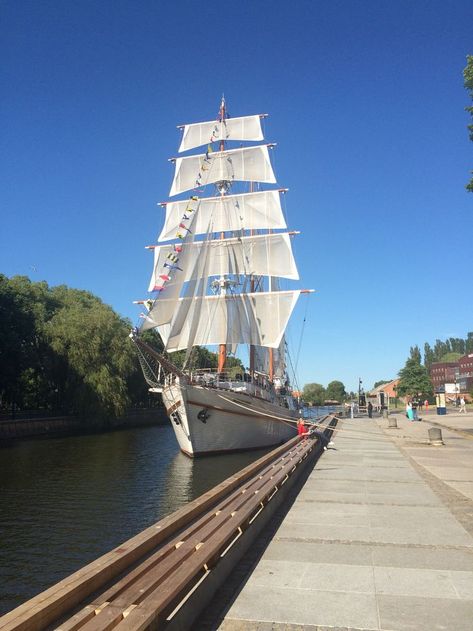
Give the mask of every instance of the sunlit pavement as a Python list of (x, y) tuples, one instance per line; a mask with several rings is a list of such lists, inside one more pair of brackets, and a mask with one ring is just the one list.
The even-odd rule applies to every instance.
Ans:
[[(230, 608), (219, 628), (226, 631), (332, 628), (356, 630), (425, 631), (439, 630), (472, 631), (473, 612), (473, 440), (447, 429), (442, 430), (444, 446), (429, 445), (428, 422), (410, 422), (398, 414), (398, 429), (388, 429), (388, 420), (384, 418), (344, 420), (334, 438), (335, 448), (327, 450), (317, 464), (260, 560)], [(463, 426), (464, 420), (448, 415), (441, 420)], [(440, 418), (432, 415), (432, 422)]]

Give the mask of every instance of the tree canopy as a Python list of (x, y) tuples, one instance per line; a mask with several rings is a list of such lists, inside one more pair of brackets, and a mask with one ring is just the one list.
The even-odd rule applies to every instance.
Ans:
[[(468, 54), (467, 59), (467, 64), (463, 71), (464, 85), (468, 92), (471, 100), (473, 101), (473, 56)], [(473, 106), (468, 106), (465, 108), (467, 112), (468, 111), (472, 119), (472, 123), (468, 125), (469, 134), (470, 140), (473, 140)], [(473, 192), (473, 176), (466, 186), (467, 191)], [(473, 170), (471, 173), (473, 174)]]
[(450, 337), (444, 341), (437, 339), (433, 348), (427, 343), (424, 344), (424, 364), (429, 371), (432, 363), (443, 361), (457, 361), (443, 359), (451, 353), (457, 354), (457, 359), (466, 354), (473, 352), (473, 332), (468, 332), (466, 338), (458, 338)]
[(324, 386), (320, 384), (316, 383), (309, 383), (304, 386), (303, 390), (302, 397), (305, 402), (309, 404), (318, 406), (323, 405), (326, 398), (326, 392)]
[(140, 368), (127, 336), (130, 328), (130, 322), (119, 316), (108, 306), (89, 292), (61, 286), (50, 287), (44, 282), (32, 282), (27, 277), (17, 276), (10, 279), (0, 274), (0, 328), (4, 333), (0, 339), (0, 406), (7, 407), (14, 405), (24, 408), (61, 409), (66, 412), (104, 416), (118, 416), (135, 399), (146, 395), (146, 389), (137, 385), (132, 393), (129, 382)]
[(418, 346), (416, 345), (412, 347), (410, 347), (410, 358), (412, 358), (416, 363), (421, 364), (422, 360), (421, 352)]
[(345, 399), (347, 395), (346, 393), (344, 384), (340, 381), (335, 380), (329, 383), (326, 390), (326, 400), (332, 400), (341, 402)]
[(400, 380), (397, 386), (397, 395), (414, 397), (419, 396), (431, 396), (433, 392), (433, 387), (426, 368), (418, 361), (416, 356), (407, 358), (404, 368), (400, 370), (399, 374)]

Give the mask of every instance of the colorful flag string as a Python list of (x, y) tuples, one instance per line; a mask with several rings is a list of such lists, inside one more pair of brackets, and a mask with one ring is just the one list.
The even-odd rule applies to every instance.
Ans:
[[(167, 283), (171, 281), (172, 277), (166, 270), (171, 271), (174, 277), (175, 272), (184, 271), (178, 265), (187, 237), (193, 234), (190, 227), (197, 212), (200, 205), (200, 198), (196, 195), (192, 195), (187, 204), (183, 215), (177, 227), (175, 238), (180, 240), (182, 244), (177, 243), (172, 245), (173, 250), (165, 256), (165, 261), (162, 265), (161, 273), (156, 276), (156, 279), (161, 279), (153, 287), (152, 291), (160, 294), (165, 288)], [(199, 172), (195, 181), (195, 189), (202, 187), (203, 174), (211, 168), (213, 159), (211, 155), (214, 151), (211, 143), (221, 140), (222, 135), (220, 126), (222, 122), (217, 121), (212, 131), (206, 151), (200, 162)], [(151, 310), (154, 300), (149, 300), (144, 303), (148, 310)], [(226, 126), (226, 122), (222, 121), (225, 129), (225, 138), (229, 137)], [(140, 317), (148, 317), (144, 314), (140, 314)]]

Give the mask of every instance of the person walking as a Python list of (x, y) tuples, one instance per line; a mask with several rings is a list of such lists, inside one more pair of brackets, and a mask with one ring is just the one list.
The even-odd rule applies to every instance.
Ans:
[(408, 401), (406, 405), (406, 415), (409, 421), (414, 421), (414, 414), (412, 405), (411, 401)]
[(373, 405), (372, 404), (370, 400), (367, 407), (368, 413), (368, 417), (371, 418), (372, 418)]
[(466, 405), (464, 397), (461, 397), (460, 402), (460, 406), (459, 413), (463, 413), (462, 412), (466, 414)]
[(426, 415), (428, 412), (429, 406), (429, 402), (427, 398), (424, 402), (424, 404)]

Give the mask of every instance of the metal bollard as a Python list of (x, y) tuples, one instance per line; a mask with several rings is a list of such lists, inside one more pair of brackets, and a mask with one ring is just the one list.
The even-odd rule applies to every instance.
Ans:
[(441, 428), (433, 427), (428, 430), (429, 440), (430, 444), (435, 446), (439, 446), (444, 445), (444, 441), (443, 443)]
[(398, 428), (397, 422), (397, 418), (395, 417), (388, 417), (388, 428)]

